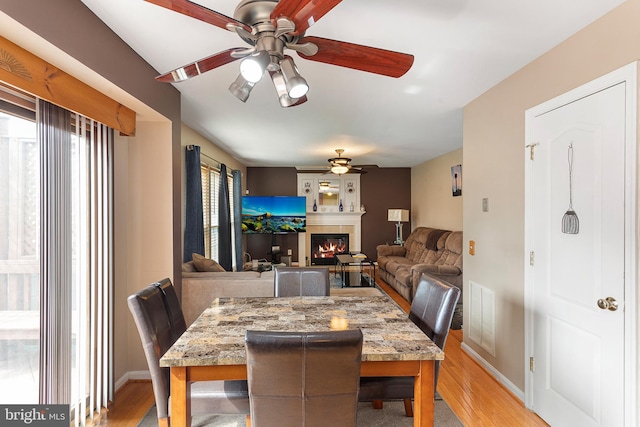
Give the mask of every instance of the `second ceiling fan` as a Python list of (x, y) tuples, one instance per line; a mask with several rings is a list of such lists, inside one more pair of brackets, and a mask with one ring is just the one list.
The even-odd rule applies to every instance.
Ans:
[(242, 58), (239, 77), (229, 87), (230, 92), (243, 102), (247, 100), (252, 89), (267, 71), (270, 75), (282, 107), (288, 107), (303, 104), (307, 99), (308, 84), (300, 74), (292, 58), (284, 53), (285, 48), (296, 51), (301, 58), (396, 78), (405, 74), (412, 66), (414, 59), (412, 55), (335, 40), (305, 35), (306, 30), (341, 2), (341, 0), (242, 0), (236, 8), (232, 18), (188, 0), (144, 0), (235, 33), (250, 46), (230, 48), (156, 77), (159, 81), (171, 83), (185, 80)]

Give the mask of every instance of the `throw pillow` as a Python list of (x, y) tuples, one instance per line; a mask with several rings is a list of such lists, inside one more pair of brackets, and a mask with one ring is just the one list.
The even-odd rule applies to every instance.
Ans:
[(182, 272), (197, 272), (197, 270), (193, 261), (189, 261), (182, 264)]
[(194, 253), (192, 255), (192, 259), (196, 268), (198, 272), (222, 272), (226, 271), (221, 265), (214, 260), (206, 258), (200, 254)]

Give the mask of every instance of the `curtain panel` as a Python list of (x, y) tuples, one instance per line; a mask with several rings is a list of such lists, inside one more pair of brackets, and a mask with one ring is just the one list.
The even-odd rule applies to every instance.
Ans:
[(218, 262), (226, 271), (232, 271), (233, 266), (232, 257), (232, 244), (231, 221), (230, 203), (229, 186), (227, 174), (227, 168), (225, 164), (220, 164), (219, 195), (218, 205), (219, 209), (218, 214), (218, 222), (219, 226), (218, 230), (219, 246)]
[(183, 258), (183, 262), (191, 261), (193, 253), (205, 255), (205, 248), (203, 203), (200, 147), (191, 145), (185, 148), (186, 190), (185, 224)]
[(242, 189), (241, 170), (232, 170), (233, 190), (233, 219), (234, 249), (235, 263), (237, 271), (243, 271), (242, 232), (242, 218), (241, 214), (242, 202)]

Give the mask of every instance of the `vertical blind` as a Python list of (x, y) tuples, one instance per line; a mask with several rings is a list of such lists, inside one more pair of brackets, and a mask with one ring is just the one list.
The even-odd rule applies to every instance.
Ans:
[(40, 403), (71, 403), (74, 426), (98, 424), (113, 393), (113, 130), (101, 124), (43, 101), (38, 102), (38, 131), (41, 147), (41, 224), (41, 334), (42, 334)]
[(40, 161), (41, 179), (40, 186), (41, 200), (40, 219), (41, 229), (40, 244), (41, 248), (40, 257), (40, 326), (41, 340), (40, 363), (40, 402), (54, 404), (68, 403), (70, 394), (71, 358), (69, 352), (71, 345), (71, 308), (68, 304), (71, 300), (71, 290), (69, 286), (72, 279), (71, 190), (71, 119), (69, 111), (40, 100), (37, 114), (38, 120), (38, 135), (40, 143)]

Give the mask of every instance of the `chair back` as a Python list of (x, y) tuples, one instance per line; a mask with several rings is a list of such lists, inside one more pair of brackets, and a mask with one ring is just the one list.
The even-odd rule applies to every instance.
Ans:
[[(409, 317), (439, 348), (444, 349), (450, 328), (456, 305), (460, 295), (460, 289), (436, 278), (427, 274), (423, 274), (421, 278), (411, 306)], [(437, 386), (440, 366), (440, 361), (436, 361), (434, 371), (434, 391)]]
[(160, 289), (166, 307), (169, 320), (174, 336), (174, 340), (177, 340), (187, 329), (185, 318), (175, 288), (169, 278), (166, 278), (158, 282), (152, 284)]
[(418, 285), (415, 296), (412, 302), (409, 317), (439, 348), (443, 349), (447, 338), (456, 305), (460, 295), (460, 289), (454, 286), (448, 284), (432, 276), (423, 274)]
[(323, 426), (356, 426), (356, 420), (362, 345), (362, 334), (360, 330), (347, 330), (308, 333), (292, 332), (247, 331), (245, 336), (247, 356), (247, 372), (252, 426), (308, 427)]
[(275, 267), (275, 287), (274, 296), (279, 297), (312, 296), (328, 296), (330, 291), (329, 271), (329, 267)]
[[(410, 309), (409, 317), (439, 348), (443, 349), (448, 335), (456, 305), (460, 295), (460, 289), (426, 274), (422, 274), (417, 290)], [(411, 400), (414, 396), (414, 377), (366, 377), (361, 380), (360, 401), (404, 400), (407, 416), (412, 416)], [(436, 392), (440, 366), (440, 361), (436, 359), (434, 367), (434, 393)]]
[(168, 418), (169, 378), (169, 369), (159, 367), (159, 360), (175, 341), (174, 334), (170, 324), (162, 293), (159, 287), (151, 285), (128, 297), (128, 305), (137, 327), (151, 376), (158, 418)]

